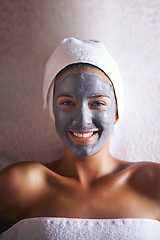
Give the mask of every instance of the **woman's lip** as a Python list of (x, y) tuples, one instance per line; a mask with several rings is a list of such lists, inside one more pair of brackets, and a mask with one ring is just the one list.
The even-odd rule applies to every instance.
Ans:
[(98, 132), (98, 129), (87, 130), (83, 131), (85, 130), (75, 130), (69, 129), (68, 131), (73, 133), (74, 132), (79, 133), (83, 133), (81, 134), (85, 133)]
[(98, 131), (94, 131), (96, 130), (92, 131), (68, 131), (68, 134), (72, 141), (77, 144), (85, 145), (91, 143), (95, 138), (96, 136), (97, 138)]

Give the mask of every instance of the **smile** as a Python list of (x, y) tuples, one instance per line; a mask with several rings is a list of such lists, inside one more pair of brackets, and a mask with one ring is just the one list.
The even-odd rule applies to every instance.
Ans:
[(81, 133), (73, 132), (73, 135), (79, 138), (85, 138), (89, 137), (93, 135), (93, 132), (87, 133)]
[(97, 131), (88, 131), (84, 132), (80, 131), (71, 131), (71, 130), (68, 132), (71, 139), (74, 143), (79, 144), (85, 145), (90, 143), (94, 140), (98, 133), (98, 129)]

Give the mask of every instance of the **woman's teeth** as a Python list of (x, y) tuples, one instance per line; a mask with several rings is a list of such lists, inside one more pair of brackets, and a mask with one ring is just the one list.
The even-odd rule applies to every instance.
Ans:
[(73, 132), (73, 135), (79, 138), (85, 138), (89, 137), (93, 135), (93, 132), (86, 133), (80, 134), (82, 133)]

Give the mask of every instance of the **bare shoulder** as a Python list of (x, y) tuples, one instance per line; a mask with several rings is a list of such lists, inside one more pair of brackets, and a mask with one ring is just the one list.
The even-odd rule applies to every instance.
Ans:
[(11, 226), (12, 222), (16, 222), (19, 217), (19, 209), (22, 209), (29, 205), (40, 191), (44, 184), (45, 167), (41, 164), (32, 162), (24, 162), (9, 166), (0, 171), (0, 232), (4, 231), (6, 226)]
[(29, 190), (33, 190), (38, 187), (38, 184), (40, 186), (44, 180), (44, 168), (45, 168), (42, 164), (31, 162), (22, 162), (24, 163), (20, 163), (12, 165), (0, 171), (0, 208), (1, 208), (3, 204), (7, 204), (11, 201), (13, 202), (19, 200), (23, 194)]
[(146, 195), (149, 197), (154, 199), (160, 203), (160, 165), (159, 163), (149, 162), (139, 162), (132, 165), (133, 170), (129, 181), (133, 188), (134, 188), (141, 193)]
[(20, 178), (26, 179), (27, 177), (27, 180), (32, 179), (32, 173), (42, 174), (44, 166), (42, 164), (34, 162), (20, 162), (22, 163), (17, 163), (9, 166), (5, 168), (0, 171), (0, 183), (3, 187), (2, 181), (6, 183), (4, 184), (10, 183), (8, 184), (13, 184), (17, 183), (21, 184), (22, 183), (18, 180), (23, 180)]

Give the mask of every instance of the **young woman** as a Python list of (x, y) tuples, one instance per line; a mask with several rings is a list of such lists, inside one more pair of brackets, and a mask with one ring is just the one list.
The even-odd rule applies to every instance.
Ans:
[[(0, 228), (2, 233), (0, 239), (34, 239), (38, 236), (42, 239), (140, 239), (158, 239), (160, 232), (159, 222), (160, 218), (160, 165), (152, 162), (138, 162), (134, 163), (118, 160), (112, 157), (109, 152), (109, 142), (113, 128), (121, 114), (123, 106), (120, 75), (117, 67), (113, 60), (104, 48), (102, 43), (95, 41), (82, 41), (72, 38), (67, 38), (62, 41), (50, 58), (46, 67), (44, 87), (44, 99), (48, 101), (52, 118), (54, 115), (56, 130), (64, 144), (64, 154), (62, 158), (56, 161), (43, 165), (39, 163), (29, 162), (16, 164), (3, 169), (0, 174)], [(35, 224), (38, 230), (31, 229)], [(33, 233), (28, 236), (28, 231)]]

